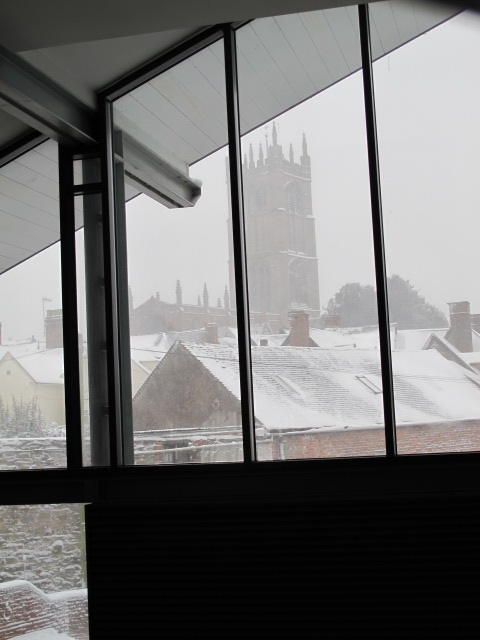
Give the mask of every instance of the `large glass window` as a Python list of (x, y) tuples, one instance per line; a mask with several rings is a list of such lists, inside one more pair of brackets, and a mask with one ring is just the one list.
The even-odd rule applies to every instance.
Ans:
[(228, 278), (228, 265), (233, 259), (230, 249), (228, 219), (225, 81), (223, 41), (219, 41), (119, 99), (114, 105), (115, 138), (117, 165), (117, 216), (123, 216), (119, 181), (141, 193), (125, 204), (128, 265), (128, 301), (134, 460), (137, 464), (237, 461), (243, 458), (241, 427), (236, 316)]
[[(393, 362), (398, 448), (400, 453), (420, 453), (479, 450), (480, 386), (480, 338), (478, 322), (480, 303), (476, 278), (477, 265), (476, 256), (477, 239), (480, 233), (480, 189), (477, 175), (480, 165), (480, 127), (478, 117), (480, 90), (478, 81), (480, 18), (477, 13), (463, 12), (378, 60), (374, 65), (374, 74), (387, 264), (390, 319), (395, 327)], [(399, 33), (409, 25), (403, 4), (392, 2), (372, 5), (376, 51), (380, 55), (382, 42), (395, 29)], [(429, 6), (419, 14), (426, 19), (438, 10)]]
[(0, 469), (23, 469), (66, 466), (66, 456), (62, 306), (60, 270), (58, 168), (57, 145), (49, 140), (0, 169), (0, 295), (1, 299), (0, 362)]
[(383, 414), (367, 156), (357, 7), (351, 7), (254, 21), (238, 31), (239, 85), (242, 130), (247, 131), (255, 113), (260, 111), (267, 122), (242, 136), (244, 191), (254, 395), (259, 459), (274, 459), (376, 455), (385, 453)]

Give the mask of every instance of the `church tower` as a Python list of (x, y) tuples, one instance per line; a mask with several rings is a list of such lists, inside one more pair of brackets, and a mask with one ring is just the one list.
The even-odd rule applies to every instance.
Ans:
[[(312, 209), (311, 182), (311, 165), (304, 133), (302, 143), (302, 153), (299, 162), (295, 162), (293, 148), (290, 144), (288, 159), (284, 155), (282, 146), (278, 144), (276, 126), (273, 122), (271, 144), (266, 143), (266, 154), (262, 144), (259, 145), (257, 159), (251, 145), (243, 161), (243, 179), (250, 307), (250, 311), (280, 314), (283, 327), (288, 327), (288, 312), (294, 309), (305, 309), (313, 317), (320, 315), (318, 272), (315, 232), (315, 222)], [(229, 259), (230, 291), (234, 292), (233, 260)], [(229, 223), (229, 235), (231, 238), (231, 213)]]

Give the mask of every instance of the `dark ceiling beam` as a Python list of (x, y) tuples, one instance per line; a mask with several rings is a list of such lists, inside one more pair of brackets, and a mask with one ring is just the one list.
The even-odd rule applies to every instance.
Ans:
[(0, 108), (9, 113), (30, 126), (60, 143), (71, 146), (86, 145), (91, 145), (97, 142), (96, 122), (94, 113), (55, 83), (17, 56), (0, 46)]
[(0, 148), (0, 168), (15, 160), (19, 157), (47, 140), (48, 137), (35, 131), (33, 131), (20, 138), (6, 146)]

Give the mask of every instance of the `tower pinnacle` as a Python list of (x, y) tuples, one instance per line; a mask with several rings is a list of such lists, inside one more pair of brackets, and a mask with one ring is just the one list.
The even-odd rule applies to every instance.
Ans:
[(302, 146), (303, 156), (307, 156), (308, 154), (307, 149), (307, 145), (306, 136), (304, 132), (303, 135)]
[(249, 168), (251, 168), (251, 169), (255, 167), (253, 152), (253, 148), (251, 143), (250, 142), (249, 151)]
[(203, 304), (205, 309), (208, 309), (209, 305), (209, 296), (207, 287), (206, 283), (204, 283), (203, 296)]
[(302, 146), (302, 153), (303, 151), (300, 161), (302, 166), (304, 166), (309, 172), (310, 170), (310, 157), (308, 154), (307, 146), (307, 142), (305, 133), (303, 133)]

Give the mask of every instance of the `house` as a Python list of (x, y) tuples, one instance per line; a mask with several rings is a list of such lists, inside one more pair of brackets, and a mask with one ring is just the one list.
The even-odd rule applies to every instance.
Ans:
[[(256, 428), (259, 435), (258, 444), (262, 459), (285, 457), (287, 449), (290, 457), (342, 457), (360, 455), (380, 455), (384, 452), (382, 379), (378, 352), (370, 349), (322, 349), (313, 347), (261, 346), (252, 348), (252, 361)], [(176, 342), (137, 393), (132, 404), (135, 430), (146, 432), (169, 432), (171, 445), (175, 430), (184, 438), (184, 429), (200, 435), (204, 430), (212, 437), (228, 428), (239, 428), (241, 421), (238, 350), (220, 345)], [(399, 448), (404, 453), (463, 451), (480, 450), (480, 377), (445, 359), (435, 350), (415, 352), (394, 352), (393, 368)]]
[(2, 382), (0, 386), (0, 397), (5, 407), (12, 409), (14, 398), (16, 402), (36, 400), (45, 420), (61, 425), (65, 424), (64, 377), (63, 348), (36, 350), (36, 344), (34, 349), (25, 349), (11, 348), (16, 357), (8, 350), (0, 360), (0, 378)]

